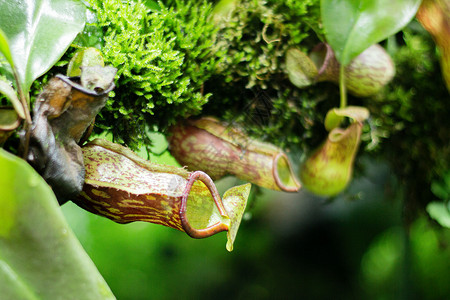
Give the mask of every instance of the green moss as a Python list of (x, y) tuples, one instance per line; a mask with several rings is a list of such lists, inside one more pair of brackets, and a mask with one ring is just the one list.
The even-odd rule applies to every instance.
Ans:
[(306, 90), (298, 90), (290, 83), (284, 70), (285, 52), (290, 47), (295, 46), (305, 49), (310, 49), (320, 41), (317, 34), (321, 34), (319, 28), (319, 0), (306, 1), (244, 0), (237, 1), (235, 10), (219, 23), (218, 45), (226, 45), (224, 58), (214, 72), (214, 76), (205, 84), (205, 91), (212, 93), (211, 100), (204, 108), (204, 114), (212, 114), (229, 122), (242, 124), (249, 134), (284, 147), (295, 148), (305, 148), (312, 138), (316, 139), (312, 129), (313, 125), (320, 125), (318, 121), (321, 117), (321, 106), (316, 106), (324, 96), (323, 90), (316, 87)]
[(208, 16), (211, 11), (211, 6), (205, 2), (185, 1), (174, 1), (172, 7), (167, 7), (160, 3), (160, 11), (151, 11), (141, 2), (113, 0), (88, 0), (91, 10), (96, 16), (95, 26), (101, 29), (103, 41), (102, 52), (106, 63), (118, 69), (116, 87), (105, 108), (97, 119), (97, 132), (106, 130), (112, 132), (116, 141), (127, 144), (134, 148), (140, 144), (150, 144), (146, 131), (156, 129), (163, 130), (177, 120), (200, 112), (210, 95), (202, 93), (202, 86), (205, 80), (209, 78), (219, 59), (213, 48), (213, 44), (216, 31), (213, 24), (208, 21)]
[(227, 45), (227, 51), (224, 59), (216, 69), (216, 73), (221, 75), (227, 83), (243, 80), (247, 88), (258, 86), (266, 88), (273, 79), (273, 75), (280, 72), (286, 49), (294, 45), (309, 48), (318, 40), (314, 31), (318, 27), (320, 14), (319, 9), (319, 1), (315, 0), (303, 1), (286, 0), (282, 1), (268, 0), (244, 0), (236, 2), (236, 7), (231, 16), (220, 23), (221, 27), (218, 43)]
[(91, 14), (87, 26), (57, 65), (33, 85), (36, 96), (50, 77), (58, 73), (64, 73), (70, 59), (79, 47), (97, 47), (103, 52), (105, 63), (117, 67), (116, 87), (105, 107), (97, 118), (94, 131), (98, 133), (111, 132), (115, 141), (126, 144), (132, 148), (144, 145), (148, 148), (152, 144), (147, 132), (154, 130), (164, 132), (167, 127), (182, 119), (198, 114), (212, 114), (231, 122), (245, 123), (249, 133), (258, 136), (282, 146), (299, 146), (305, 148), (310, 139), (319, 140), (311, 130), (313, 124), (320, 128), (322, 112), (330, 105), (317, 105), (320, 100), (328, 97), (321, 86), (302, 92), (290, 84), (284, 71), (284, 54), (292, 44), (308, 50), (319, 41), (319, 0), (302, 1), (248, 0), (236, 1), (237, 6), (228, 19), (217, 24), (210, 18), (216, 1), (165, 0), (159, 3), (160, 10), (150, 9), (141, 1), (99, 0), (87, 0)]

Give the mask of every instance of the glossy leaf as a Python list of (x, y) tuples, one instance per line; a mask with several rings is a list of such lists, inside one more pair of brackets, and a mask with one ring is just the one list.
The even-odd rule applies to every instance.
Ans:
[(336, 58), (341, 64), (346, 65), (354, 58), (364, 51), (368, 47), (396, 33), (409, 23), (414, 16), (422, 0), (373, 0), (369, 1), (365, 0), (321, 0), (321, 15), (327, 41), (335, 52)]
[(65, 221), (60, 208), (52, 191), (43, 179), (23, 160), (0, 149), (0, 226), (0, 290), (2, 299), (115, 299), (109, 288)]
[(25, 93), (28, 91), (33, 81), (45, 72), (58, 61), (78, 33), (83, 29), (85, 20), (85, 7), (81, 1), (73, 0), (45, 0), (23, 1), (12, 1), (2, 0), (0, 3), (0, 27), (4, 32), (9, 41), (9, 45), (12, 56), (18, 75), (20, 83)]
[(8, 39), (7, 38), (5, 34), (1, 28), (0, 29), (0, 51), (4, 56), (10, 65), (12, 66), (14, 65), (11, 53), (9, 47)]

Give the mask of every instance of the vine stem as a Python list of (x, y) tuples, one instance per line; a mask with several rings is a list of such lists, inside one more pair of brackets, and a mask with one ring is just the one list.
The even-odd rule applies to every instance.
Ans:
[(346, 107), (347, 105), (347, 97), (345, 81), (345, 75), (344, 70), (345, 72), (345, 66), (341, 64), (340, 63), (339, 74), (339, 80), (340, 98), (340, 107), (341, 109)]

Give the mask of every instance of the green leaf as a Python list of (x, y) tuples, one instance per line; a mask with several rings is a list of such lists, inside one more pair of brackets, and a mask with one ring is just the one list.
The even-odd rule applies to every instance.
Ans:
[(396, 33), (409, 23), (416, 13), (422, 0), (332, 0), (321, 0), (321, 14), (326, 37), (327, 41), (334, 50), (337, 60), (343, 65), (347, 65), (350, 61), (361, 53), (371, 45), (379, 42)]
[(11, 102), (13, 104), (14, 108), (19, 116), (23, 119), (25, 119), (25, 113), (22, 105), (19, 100), (15, 91), (11, 85), (7, 82), (3, 80), (0, 77), (0, 93), (3, 93)]
[[(73, 0), (35, 0), (33, 1), (2, 1), (0, 4), (0, 27), (4, 32), (9, 42), (9, 46), (18, 75), (20, 83), (25, 93), (27, 93), (33, 81), (38, 77), (43, 74), (59, 60), (76, 36), (84, 27), (86, 9), (84, 5), (81, 1)], [(4, 38), (2, 42), (4, 47)]]
[(9, 47), (8, 39), (7, 38), (5, 34), (1, 28), (0, 29), (0, 51), (5, 57), (8, 62), (11, 66), (15, 66), (14, 65), (11, 53)]
[(435, 196), (436, 196), (440, 199), (445, 200), (450, 200), (450, 188), (449, 186), (442, 183), (441, 182), (433, 181), (431, 184), (431, 190)]
[(157, 11), (157, 12), (161, 11), (161, 7), (159, 5), (157, 1), (147, 0), (146, 0), (143, 2), (146, 7), (147, 7), (152, 11)]
[(1, 297), (5, 299), (115, 299), (109, 288), (65, 221), (53, 192), (43, 179), (23, 160), (0, 149), (0, 285)]
[(440, 202), (431, 202), (427, 205), (426, 209), (430, 216), (438, 222), (441, 226), (445, 227), (450, 228), (450, 207), (448, 203)]

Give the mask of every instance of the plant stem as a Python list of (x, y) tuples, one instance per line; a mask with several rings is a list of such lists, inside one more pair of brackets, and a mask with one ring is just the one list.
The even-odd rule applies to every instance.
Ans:
[(339, 79), (340, 97), (340, 107), (341, 109), (346, 107), (347, 105), (347, 97), (345, 81), (345, 75), (344, 70), (345, 72), (345, 65), (344, 67), (341, 63), (339, 71)]
[(31, 117), (29, 107), (29, 100), (22, 89), (17, 72), (14, 69), (13, 71), (14, 77), (16, 82), (17, 88), (19, 95), (20, 100), (22, 104), (24, 112), (25, 112), (25, 119), (27, 124), (30, 125), (32, 121), (31, 122)]
[(20, 83), (18, 74), (17, 73), (13, 67), (13, 72), (17, 87), (18, 93), (19, 93), (19, 97), (25, 113), (25, 124), (24, 128), (25, 132), (25, 138), (22, 146), (23, 150), (22, 157), (25, 161), (28, 154), (29, 147), (30, 131), (31, 124), (32, 122), (29, 107), (30, 107), (29, 102), (30, 104), (29, 94), (24, 93), (24, 92)]

